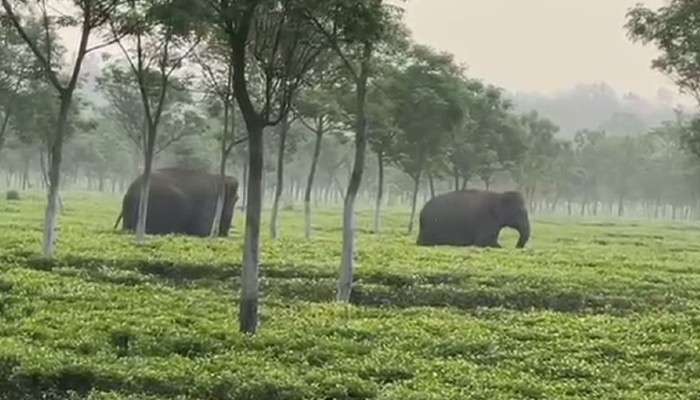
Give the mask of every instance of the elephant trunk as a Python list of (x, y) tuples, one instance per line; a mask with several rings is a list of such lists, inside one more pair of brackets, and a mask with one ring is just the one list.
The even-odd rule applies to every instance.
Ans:
[(524, 218), (522, 223), (516, 228), (520, 236), (516, 246), (518, 248), (523, 248), (528, 241), (530, 237), (530, 225), (528, 219)]

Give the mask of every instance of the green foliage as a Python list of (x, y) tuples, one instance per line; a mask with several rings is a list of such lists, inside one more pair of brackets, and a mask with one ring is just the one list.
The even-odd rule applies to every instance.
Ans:
[[(525, 251), (415, 247), (413, 237), (403, 236), (404, 211), (388, 210), (381, 242), (368, 235), (360, 235), (358, 285), (350, 307), (333, 305), (340, 224), (337, 210), (318, 211), (316, 239), (303, 240), (303, 218), (297, 210), (282, 213), (288, 236), (263, 246), (265, 302), (261, 314), (265, 328), (255, 338), (236, 333), (237, 310), (232, 311), (239, 285), (242, 219), (237, 218), (233, 238), (210, 240), (177, 237), (153, 238), (148, 246), (134, 247), (129, 237), (110, 230), (119, 206), (119, 199), (74, 193), (65, 197), (62, 249), (54, 262), (40, 260), (42, 197), (30, 195), (23, 203), (0, 203), (0, 398), (105, 399), (339, 399), (594, 398), (665, 399), (692, 398), (698, 388), (698, 339), (695, 333), (700, 326), (700, 281), (693, 261), (699, 254), (700, 226), (629, 221), (614, 223), (600, 220), (536, 219), (532, 248)], [(361, 211), (359, 226), (365, 232), (371, 225), (371, 212)], [(511, 248), (517, 235), (507, 231), (503, 240)]]
[(627, 29), (631, 38), (644, 43), (652, 43), (661, 50), (661, 54), (653, 62), (653, 67), (670, 76), (683, 91), (697, 98), (700, 94), (700, 76), (698, 72), (700, 65), (700, 6), (697, 2), (685, 0), (670, 0), (668, 4), (655, 11), (640, 5), (629, 11), (628, 16)]
[(523, 130), (523, 140), (525, 151), (520, 160), (516, 162), (512, 171), (515, 181), (523, 188), (528, 191), (534, 192), (539, 179), (548, 171), (551, 170), (552, 164), (559, 149), (559, 145), (555, 138), (559, 128), (547, 119), (539, 116), (537, 112), (533, 111), (531, 113), (521, 116), (520, 120)]
[[(700, 3), (684, 0), (672, 0), (666, 5), (655, 11), (640, 5), (629, 11), (628, 16), (627, 28), (632, 39), (648, 44), (652, 43), (662, 52), (652, 63), (653, 67), (671, 77), (682, 92), (694, 97), (700, 104)], [(696, 120), (691, 122), (685, 136), (685, 144), (692, 153), (700, 158), (700, 123)]]
[(408, 55), (404, 68), (396, 69), (383, 89), (390, 101), (391, 117), (394, 121), (397, 134), (390, 149), (389, 158), (410, 176), (417, 180), (424, 171), (428, 163), (439, 160), (439, 156), (448, 144), (448, 135), (464, 118), (463, 98), (460, 83), (463, 78), (461, 68), (456, 65), (452, 55), (441, 53), (423, 46), (415, 46)]
[(16, 201), (20, 200), (20, 193), (14, 190), (11, 190), (6, 193), (6, 200), (11, 201)]
[(461, 84), (465, 93), (464, 107), (467, 115), (462, 124), (458, 125), (452, 132), (446, 149), (447, 157), (447, 168), (457, 181), (462, 178), (466, 181), (475, 176), (479, 177), (488, 185), (496, 171), (503, 169), (512, 168), (516, 162), (522, 161), (522, 156), (525, 149), (523, 128), (515, 116), (511, 114), (511, 103), (504, 98), (502, 90), (493, 86), (487, 86), (478, 81), (466, 80)]

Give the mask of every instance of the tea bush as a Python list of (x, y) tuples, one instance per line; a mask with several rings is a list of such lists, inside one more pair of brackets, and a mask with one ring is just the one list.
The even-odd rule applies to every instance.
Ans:
[(6, 200), (11, 201), (16, 201), (20, 200), (20, 193), (14, 190), (11, 190), (6, 193)]
[(151, 238), (146, 246), (136, 247), (132, 236), (111, 230), (119, 208), (118, 198), (72, 193), (65, 198), (58, 258), (52, 262), (40, 259), (43, 196), (29, 195), (24, 203), (0, 202), (0, 399), (381, 399), (700, 399), (700, 225), (618, 220), (536, 219), (529, 249), (514, 250), (515, 233), (504, 232), (505, 249), (418, 248), (405, 232), (406, 212), (388, 210), (381, 236), (370, 233), (372, 211), (361, 211), (358, 280), (351, 307), (333, 304), (340, 249), (340, 210), (320, 210), (314, 216), (314, 239), (303, 239), (303, 214), (290, 208), (282, 213), (281, 240), (264, 240), (262, 264), (262, 328), (259, 335), (250, 338), (237, 332), (237, 303), (242, 245), (242, 215), (236, 215), (233, 237), (213, 240), (179, 237)]

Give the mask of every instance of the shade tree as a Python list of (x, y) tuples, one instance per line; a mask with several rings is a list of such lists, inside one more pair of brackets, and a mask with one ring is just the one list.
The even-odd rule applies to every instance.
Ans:
[(452, 55), (438, 52), (423, 46), (414, 46), (404, 67), (396, 70), (386, 88), (391, 97), (393, 116), (398, 134), (391, 149), (390, 160), (411, 177), (414, 183), (410, 220), (408, 226), (409, 234), (413, 229), (417, 199), (421, 179), (426, 169), (439, 163), (439, 156), (443, 154), (449, 134), (464, 118), (463, 99), (460, 83), (463, 78), (461, 67), (455, 63)]
[(150, 0), (132, 0), (119, 5), (109, 20), (112, 34), (110, 39), (116, 42), (128, 66), (129, 74), (122, 74), (122, 79), (129, 75), (137, 88), (143, 112), (143, 129), (139, 130), (139, 139), (142, 144), (143, 158), (143, 178), (137, 215), (136, 234), (137, 243), (141, 244), (145, 242), (146, 225), (150, 187), (150, 180), (159, 129), (168, 100), (168, 96), (177, 80), (174, 75), (181, 70), (184, 62), (192, 53), (204, 31), (200, 19), (191, 15), (192, 10), (188, 3), (181, 0), (158, 1)]
[[(3, 9), (5, 13), (4, 17), (13, 27), (34, 55), (45, 77), (58, 96), (59, 104), (52, 132), (47, 142), (48, 148), (48, 194), (44, 225), (43, 253), (46, 258), (54, 257), (58, 235), (59, 195), (64, 138), (67, 130), (70, 111), (75, 91), (78, 86), (84, 59), (91, 52), (103, 47), (110, 42), (90, 44), (100, 29), (104, 28), (115, 11), (120, 0), (77, 0), (69, 2), (74, 10), (73, 16), (67, 17), (56, 10), (49, 0), (40, 0), (36, 8), (26, 3), (8, 0), (2, 0)], [(79, 38), (74, 60), (71, 65), (65, 65), (65, 57), (57, 58), (55, 49), (59, 47), (54, 38), (53, 32), (66, 27), (78, 28)], [(40, 34), (35, 36), (23, 16), (38, 13), (41, 24)], [(66, 70), (71, 71), (66, 75), (61, 72)], [(43, 38), (49, 38), (42, 43)]]

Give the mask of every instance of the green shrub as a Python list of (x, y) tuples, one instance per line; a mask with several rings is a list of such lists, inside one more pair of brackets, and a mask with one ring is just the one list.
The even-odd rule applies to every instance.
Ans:
[(18, 201), (20, 200), (20, 196), (19, 192), (14, 190), (11, 190), (6, 193), (6, 200), (11, 201)]

